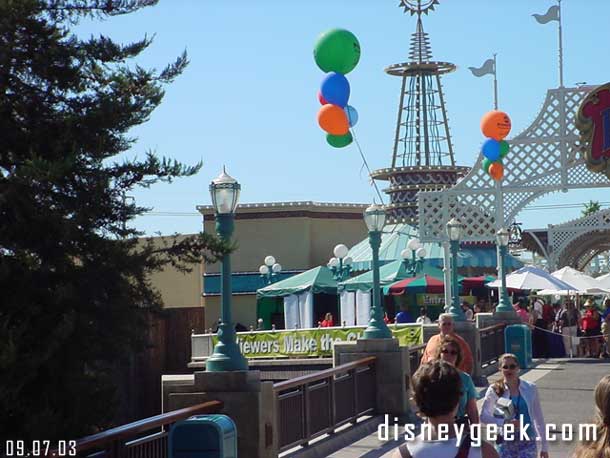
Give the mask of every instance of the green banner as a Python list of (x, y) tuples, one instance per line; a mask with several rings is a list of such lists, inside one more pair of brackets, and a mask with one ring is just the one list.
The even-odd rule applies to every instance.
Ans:
[[(264, 331), (237, 333), (237, 341), (243, 355), (248, 358), (277, 357), (325, 357), (332, 356), (332, 343), (336, 341), (352, 341), (362, 337), (365, 327), (344, 327), (340, 328), (322, 328), (298, 330)], [(390, 325), (389, 327), (394, 337), (398, 339), (400, 346), (412, 346), (422, 343), (422, 329), (420, 324), (407, 324), (405, 325)], [(217, 336), (213, 335), (212, 339), (214, 346), (218, 341)]]

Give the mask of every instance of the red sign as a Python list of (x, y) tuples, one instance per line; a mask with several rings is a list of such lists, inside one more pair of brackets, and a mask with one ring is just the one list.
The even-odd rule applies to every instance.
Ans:
[(576, 126), (580, 130), (581, 138), (581, 146), (587, 166), (590, 170), (605, 173), (610, 179), (610, 82), (595, 89), (586, 96), (579, 109), (576, 121)]

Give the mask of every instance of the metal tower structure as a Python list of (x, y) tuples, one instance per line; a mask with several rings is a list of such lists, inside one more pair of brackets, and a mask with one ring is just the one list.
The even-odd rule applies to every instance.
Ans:
[(456, 166), (451, 141), (440, 75), (452, 72), (457, 68), (453, 63), (433, 61), (429, 37), (423, 28), (422, 15), (433, 11), (439, 0), (401, 0), (400, 6), (412, 15), (417, 14), (416, 32), (412, 34), (409, 58), (410, 62), (391, 65), (384, 70), (387, 74), (401, 77), (402, 83), (394, 143), (391, 167), (373, 171), (370, 176), (376, 180), (389, 181), (389, 187), (383, 191), (390, 196), (387, 216), (390, 223), (405, 223), (416, 225), (418, 220), (417, 196), (420, 191), (440, 191), (454, 185), (458, 179), (466, 175), (470, 169), (465, 167)]

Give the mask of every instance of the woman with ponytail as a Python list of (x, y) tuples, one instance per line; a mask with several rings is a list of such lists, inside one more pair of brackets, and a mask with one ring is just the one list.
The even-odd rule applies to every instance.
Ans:
[[(480, 417), (482, 423), (495, 424), (501, 429), (506, 425), (510, 424), (514, 425), (512, 437), (508, 437), (498, 441), (498, 449), (500, 458), (537, 458), (537, 437), (539, 440), (541, 449), (539, 458), (549, 458), (546, 437), (546, 428), (536, 385), (519, 378), (519, 365), (517, 357), (513, 354), (507, 353), (500, 356), (498, 363), (502, 378), (489, 387), (486, 393)], [(514, 413), (513, 417), (507, 419), (502, 415), (497, 415), (498, 408), (512, 403)], [(519, 430), (522, 425), (530, 440), (521, 440)], [(497, 402), (502, 398), (501, 404)]]
[(584, 441), (577, 449), (572, 458), (610, 458), (610, 375), (605, 375), (598, 383), (595, 389), (596, 417), (595, 421), (597, 430), (593, 441)]

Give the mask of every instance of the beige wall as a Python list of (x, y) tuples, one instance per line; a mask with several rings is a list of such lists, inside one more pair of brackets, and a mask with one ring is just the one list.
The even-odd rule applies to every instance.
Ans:
[[(232, 298), (232, 318), (234, 323), (240, 323), (248, 327), (252, 325), (256, 327), (257, 316), (256, 312), (257, 308), (255, 295), (234, 295)], [(220, 316), (220, 296), (209, 296), (205, 298), (205, 324), (206, 332), (208, 328), (215, 329), (217, 321)]]
[[(336, 243), (345, 243), (349, 248), (367, 237), (366, 227), (360, 215), (363, 208), (341, 204), (317, 204), (309, 203), (250, 204), (238, 207), (234, 236), (239, 248), (231, 256), (232, 272), (257, 272), (266, 255), (273, 255), (285, 270), (306, 270), (316, 266), (326, 264)], [(195, 265), (191, 273), (183, 274), (169, 267), (151, 276), (151, 282), (161, 294), (166, 307), (205, 307), (205, 328), (214, 327), (220, 314), (220, 296), (202, 297), (204, 272), (219, 273), (220, 263), (207, 265)], [(233, 308), (233, 320), (248, 326), (256, 323), (256, 295), (234, 295), (232, 300)], [(204, 231), (216, 235), (215, 222), (210, 220), (211, 209), (207, 207), (200, 210), (204, 216)], [(268, 212), (281, 212), (279, 216), (273, 216)], [(239, 214), (249, 214), (246, 219)]]
[(367, 237), (367, 229), (363, 220), (329, 219), (311, 219), (311, 262), (310, 266), (326, 265), (328, 261), (333, 255), (333, 250), (336, 245), (340, 243), (345, 244), (349, 249)]
[[(152, 284), (161, 294), (165, 308), (194, 307), (202, 307), (201, 295), (203, 283), (202, 282), (203, 268), (201, 264), (192, 265), (192, 271), (189, 273), (183, 273), (178, 271), (170, 266), (157, 273), (151, 274), (150, 279)], [(162, 246), (162, 241), (163, 237), (154, 239), (155, 246)], [(184, 239), (188, 235), (179, 236), (179, 240)], [(169, 239), (169, 237), (164, 238)]]
[[(284, 269), (308, 269), (311, 264), (310, 259), (311, 233), (310, 228), (311, 220), (307, 218), (272, 218), (266, 219), (236, 220), (233, 239), (238, 245), (237, 250), (232, 254), (231, 261), (232, 272), (240, 272), (257, 271), (267, 255), (273, 255)], [(215, 221), (205, 221), (204, 230), (208, 233), (215, 234)], [(220, 262), (212, 265), (205, 265), (206, 272), (217, 273), (220, 269)]]

